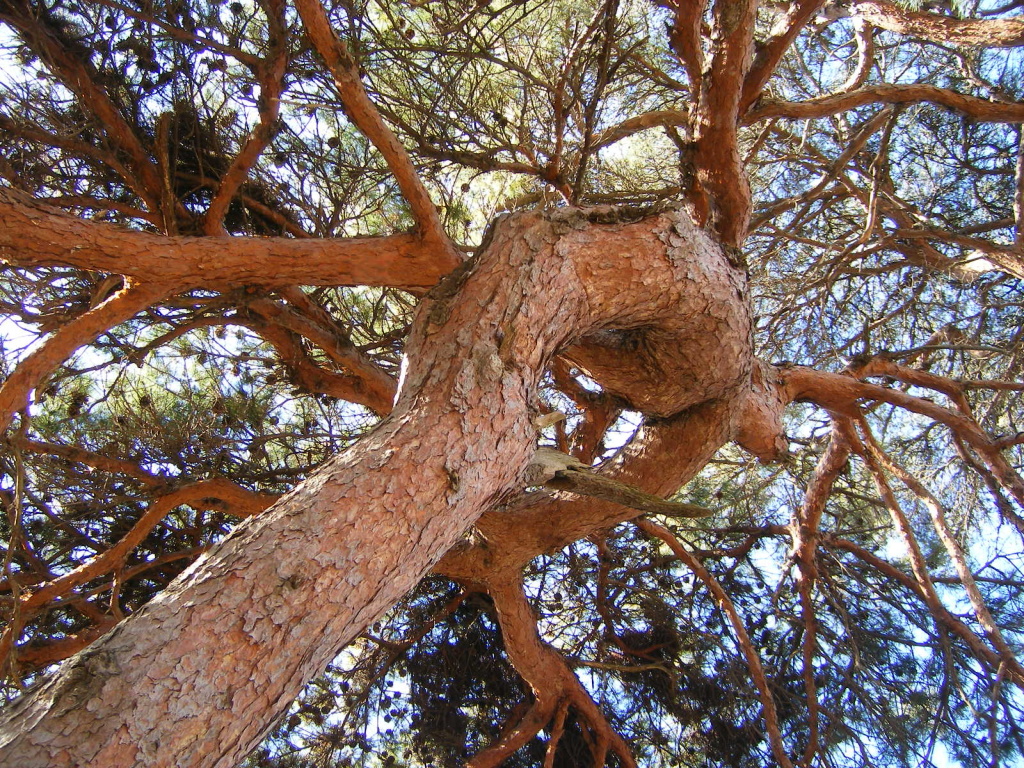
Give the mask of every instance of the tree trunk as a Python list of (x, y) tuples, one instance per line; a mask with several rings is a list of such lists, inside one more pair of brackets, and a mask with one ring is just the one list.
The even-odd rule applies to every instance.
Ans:
[(573, 344), (600, 378), (603, 354), (621, 374), (614, 381), (622, 396), (667, 416), (706, 401), (742, 401), (748, 391), (752, 356), (744, 276), (722, 249), (679, 210), (631, 221), (607, 210), (519, 214), (500, 221), (479, 258), (453, 273), (427, 297), (419, 311), (407, 350), (408, 366), (394, 412), (372, 432), (262, 514), (247, 521), (135, 615), (67, 663), (0, 715), (0, 765), (12, 766), (233, 765), (256, 746), (308, 680), (320, 672), (340, 649), (407, 592), (489, 507), (518, 490), (536, 444), (537, 387), (548, 362), (557, 351)]

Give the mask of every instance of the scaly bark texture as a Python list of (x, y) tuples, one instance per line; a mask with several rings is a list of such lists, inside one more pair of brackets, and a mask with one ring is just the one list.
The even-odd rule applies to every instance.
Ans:
[[(640, 385), (659, 374), (675, 383), (656, 392), (657, 408), (668, 415), (716, 401), (741, 405), (748, 389), (752, 358), (744, 276), (718, 244), (676, 209), (648, 219), (628, 220), (614, 212), (573, 210), (512, 216), (499, 222), (481, 256), (442, 282), (421, 306), (408, 349), (409, 364), (393, 414), (357, 446), (345, 452), (264, 513), (249, 520), (143, 609), (68, 663), (25, 698), (5, 709), (0, 727), (0, 764), (23, 766), (232, 766), (254, 747), (308, 679), (318, 673), (340, 648), (408, 591), (486, 509), (518, 489), (535, 444), (536, 389), (546, 364), (558, 350), (599, 333), (624, 340), (615, 353), (633, 355)], [(624, 396), (639, 398), (626, 382)], [(716, 446), (722, 431), (710, 429)]]
[[(610, 502), (563, 493), (538, 492), (524, 495), (511, 503), (489, 511), (478, 520), (476, 526), (480, 534), (446, 553), (436, 567), (434, 572), (464, 583), (486, 588), (495, 573), (502, 574), (520, 569), (539, 555), (556, 550), (593, 533), (639, 516), (640, 512)], [(656, 495), (672, 493), (689, 481), (734, 433), (734, 418), (742, 412), (735, 407), (737, 398), (728, 397), (707, 402), (687, 410), (668, 421), (646, 426), (604, 470), (610, 476), (629, 485)]]
[(876, 27), (937, 42), (960, 45), (1013, 47), (1024, 44), (1024, 20), (1019, 17), (980, 20), (976, 19), (967, 19), (926, 12), (916, 12), (896, 3), (885, 0), (862, 0), (851, 7), (851, 14), (863, 18)]

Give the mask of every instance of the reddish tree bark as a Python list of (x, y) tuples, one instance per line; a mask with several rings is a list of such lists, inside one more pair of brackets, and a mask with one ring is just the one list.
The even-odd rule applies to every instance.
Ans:
[(296, 285), (377, 285), (413, 289), (429, 288), (461, 261), (452, 252), (440, 247), (425, 247), (421, 238), (414, 234), (339, 239), (171, 237), (127, 230), (101, 223), (72, 218), (12, 190), (0, 188), (0, 216), (5, 224), (0, 230), (0, 262), (28, 266), (56, 264), (125, 275), (183, 290), (198, 287), (224, 290), (246, 286), (278, 287)]
[(863, 18), (876, 27), (940, 43), (993, 47), (1012, 47), (1024, 44), (1024, 20), (1020, 16), (997, 19), (965, 19), (928, 12), (916, 12), (889, 0), (860, 0), (851, 8), (851, 14)]
[[(748, 392), (752, 358), (744, 277), (722, 248), (678, 210), (640, 221), (621, 221), (607, 211), (517, 215), (501, 221), (481, 256), (438, 286), (420, 308), (408, 351), (409, 364), (394, 412), (376, 430), (262, 514), (247, 521), (150, 604), (65, 665), (29, 695), (5, 709), (0, 724), (0, 762), (22, 766), (232, 765), (254, 747), (308, 679), (320, 672), (337, 651), (410, 589), (486, 509), (519, 488), (536, 444), (537, 385), (550, 357), (573, 342), (586, 349), (595, 338), (621, 362), (630, 355), (635, 378), (619, 381), (624, 396), (638, 398), (655, 378), (670, 381), (651, 396), (659, 411), (670, 414), (715, 401), (741, 406)], [(721, 430), (709, 429), (709, 440), (721, 442)]]

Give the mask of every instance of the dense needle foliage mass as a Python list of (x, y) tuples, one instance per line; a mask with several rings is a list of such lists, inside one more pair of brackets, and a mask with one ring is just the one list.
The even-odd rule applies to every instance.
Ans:
[[(789, 28), (798, 30), (763, 87), (741, 110), (736, 136), (754, 204), (741, 255), (749, 271), (756, 355), (784, 372), (801, 366), (869, 381), (894, 395), (852, 398), (847, 409), (807, 396), (784, 412), (789, 454), (764, 463), (730, 443), (679, 494), (715, 513), (701, 521), (652, 517), (685, 549), (686, 559), (651, 529), (628, 522), (535, 557), (521, 576), (542, 639), (562, 657), (641, 766), (761, 766), (773, 762), (772, 731), (796, 765), (1007, 765), (1024, 758), (1020, 656), (1024, 633), (1022, 390), (1024, 57), (999, 27), (986, 48), (946, 21), (1014, 22), (1017, 3), (897, 4), (875, 2), (760, 2), (754, 23), (755, 61)], [(424, 290), (415, 284), (264, 287), (255, 283), (162, 296), (82, 342), (35, 386), (30, 407), (14, 401), (0, 449), (2, 664), (7, 698), (138, 610), (239, 521), (262, 510), (387, 415), (400, 374), (404, 341)], [(0, 174), (3, 185), (75, 217), (169, 236), (331, 238), (392, 235), (421, 224), (384, 157), (353, 118), (295, 8), (280, 0), (1, 0), (0, 5)], [(694, 78), (728, 20), (727, 2), (596, 0), (325, 0), (324, 6), (370, 101), (407, 150), (450, 238), (468, 255), (479, 247), (488, 223), (503, 212), (574, 205), (648, 205), (697, 198), (691, 109), (701, 94)], [(528, 713), (534, 693), (509, 658), (488, 590), (435, 575), (428, 578), (312, 682), (249, 760), (250, 766), (461, 766), (501, 738)], [(10, 378), (42, 340), (101, 306), (122, 288), (122, 276), (0, 252), (0, 378)], [(560, 358), (545, 376), (544, 402), (568, 418), (545, 429), (542, 441), (594, 464), (611, 461), (645, 417)], [(565, 703), (504, 763), (511, 766), (589, 766), (609, 743), (589, 714)], [(828, 451), (841, 440), (851, 454), (815, 502)], [(965, 434), (969, 422), (1006, 462), (1003, 472)], [(686, 22), (694, 15), (701, 55), (687, 45)], [(763, 674), (776, 720), (769, 723), (757, 676)], [(821, 518), (812, 532), (801, 515), (818, 504)], [(946, 422), (913, 401), (959, 415)]]

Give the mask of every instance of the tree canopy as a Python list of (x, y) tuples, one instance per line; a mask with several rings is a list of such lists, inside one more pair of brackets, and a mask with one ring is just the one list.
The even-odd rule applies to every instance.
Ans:
[[(1018, 2), (896, 2), (895, 0), (0, 0), (0, 662), (4, 665), (0, 763), (39, 720), (21, 710), (97, 648), (128, 648), (129, 627), (201, 592), (204, 576), (240, 552), (280, 579), (272, 598), (236, 598), (300, 613), (309, 595), (344, 588), (346, 568), (396, 558), (396, 595), (353, 597), (351, 621), (291, 653), (304, 658), (290, 685), (265, 695), (239, 745), (245, 765), (284, 766), (988, 766), (1024, 759), (1024, 19)], [(410, 518), (389, 519), (367, 500), (407, 491)], [(338, 557), (280, 571), (319, 538)], [(257, 641), (253, 664), (289, 653), (289, 641)], [(308, 506), (305, 540), (272, 527)], [(156, 745), (134, 759), (169, 765)]]

